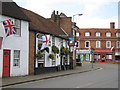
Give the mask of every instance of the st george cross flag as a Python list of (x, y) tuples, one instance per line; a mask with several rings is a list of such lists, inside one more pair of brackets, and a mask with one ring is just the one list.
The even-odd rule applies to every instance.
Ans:
[(70, 52), (73, 52), (74, 50), (74, 46), (70, 46)]
[(3, 37), (0, 37), (0, 50), (2, 46)]
[(16, 34), (16, 28), (12, 20), (10, 19), (8, 20), (3, 21), (3, 25), (4, 25), (6, 37), (13, 34)]
[(45, 35), (43, 36), (42, 37), (42, 45), (41, 50), (42, 50), (47, 47), (48, 47), (48, 46), (50, 35)]

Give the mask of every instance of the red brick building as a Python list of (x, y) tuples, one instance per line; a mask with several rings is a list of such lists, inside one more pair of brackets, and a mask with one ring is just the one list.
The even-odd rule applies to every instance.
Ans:
[[(110, 24), (110, 28), (107, 29), (103, 28), (83, 28), (82, 30), (82, 28), (78, 30), (76, 34), (77, 36), (77, 41), (78, 39), (77, 44), (77, 59), (82, 60), (89, 61), (94, 60), (96, 62), (103, 62), (101, 63), (109, 62), (120, 61), (120, 40), (119, 42), (120, 34), (120, 29), (115, 29), (115, 23), (113, 22), (111, 23)], [(93, 51), (92, 53), (90, 50), (90, 49)]]

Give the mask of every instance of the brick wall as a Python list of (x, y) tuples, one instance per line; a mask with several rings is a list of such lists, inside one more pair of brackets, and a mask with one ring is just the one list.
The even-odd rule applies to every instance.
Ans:
[(69, 34), (71, 34), (72, 25), (71, 18), (69, 17), (64, 17), (60, 19), (60, 27), (61, 27)]
[(35, 59), (34, 61), (35, 49), (35, 33), (32, 31), (30, 31), (29, 34), (29, 46), (30, 44), (29, 49), (29, 74), (34, 74), (34, 63)]
[[(90, 45), (95, 49), (109, 49), (111, 48), (106, 48), (106, 41), (111, 41), (111, 47), (114, 46), (115, 46), (115, 50), (116, 48), (116, 42), (118, 38), (117, 36), (116, 38), (116, 32), (120, 31), (118, 30), (120, 29), (94, 29), (90, 28), (92, 29), (81, 29), (77, 31), (80, 33), (80, 37), (77, 37), (81, 39), (79, 40), (80, 42), (80, 48), (78, 49), (85, 49), (85, 41), (90, 41)], [(101, 48), (96, 48), (96, 41), (100, 41), (101, 43)], [(110, 37), (106, 37), (106, 32), (111, 32), (112, 34), (112, 36)], [(91, 36), (87, 37), (85, 37), (85, 32), (90, 32)], [(101, 34), (101, 36), (100, 37), (96, 37), (95, 33), (97, 32), (100, 32)], [(95, 40), (92, 40), (93, 39)], [(114, 40), (111, 40), (112, 39)]]

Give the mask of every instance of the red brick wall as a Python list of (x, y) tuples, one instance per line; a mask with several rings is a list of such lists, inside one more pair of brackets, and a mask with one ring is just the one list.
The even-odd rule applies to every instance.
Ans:
[(60, 19), (60, 27), (61, 27), (69, 34), (71, 34), (72, 25), (71, 18), (67, 17), (64, 17)]
[[(90, 41), (91, 46), (95, 49), (107, 49), (106, 46), (106, 41), (111, 41), (111, 47), (114, 46), (115, 46), (115, 50), (116, 48), (116, 41), (118, 40), (109, 40), (112, 39), (118, 39), (118, 37), (116, 37), (116, 31), (117, 33), (119, 29), (79, 29), (78, 32), (80, 33), (80, 37), (77, 38), (81, 38), (80, 43), (80, 49), (85, 49), (85, 41)], [(96, 48), (96, 41), (100, 41), (101, 43), (101, 48)], [(91, 34), (91, 36), (89, 37), (85, 37), (85, 32), (90, 32)], [(112, 36), (110, 37), (106, 37), (106, 32), (111, 32), (112, 34)], [(95, 32), (101, 32), (101, 36), (100, 37), (96, 37)], [(89, 40), (91, 39), (97, 39), (95, 40)], [(84, 39), (86, 40), (81, 40)], [(101, 39), (103, 40), (98, 40)], [(105, 39), (107, 40), (104, 40)]]
[(29, 46), (30, 44), (29, 49), (29, 74), (34, 74), (34, 62), (35, 48), (35, 33), (32, 31), (30, 31), (29, 34)]

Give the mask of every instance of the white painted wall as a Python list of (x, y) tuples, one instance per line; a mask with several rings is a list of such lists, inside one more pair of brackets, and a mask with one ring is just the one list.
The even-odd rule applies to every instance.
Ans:
[[(16, 36), (12, 35), (5, 38), (3, 44), (3, 48), (1, 49), (6, 49), (11, 50), (10, 66), (10, 76), (15, 76), (28, 75), (28, 66), (29, 60), (28, 62), (29, 58), (28, 56), (29, 52), (29, 23), (26, 21), (21, 20), (21, 36)], [(20, 67), (14, 67), (13, 64), (13, 51), (15, 50), (20, 50)], [(2, 67), (3, 59), (3, 50), (0, 50), (0, 63), (1, 61), (0, 66), (0, 78), (2, 75), (2, 69), (3, 65)], [(2, 21), (5, 20), (10, 19), (10, 18), (11, 17), (2, 16)], [(13, 21), (14, 19), (15, 18), (11, 18)], [(3, 30), (5, 29), (3, 28), (2, 28)]]
[[(50, 36), (50, 41), (49, 43), (51, 46), (49, 46), (49, 53), (45, 52), (45, 60), (44, 61), (45, 63), (44, 63), (44, 67), (54, 67), (54, 66), (57, 66), (60, 65), (60, 60), (61, 60), (60, 53), (59, 54), (56, 54), (56, 60), (55, 60), (56, 62), (55, 62), (56, 64), (55, 65), (52, 65), (52, 60), (49, 58), (49, 54), (52, 54), (53, 52), (52, 52), (52, 35)], [(61, 38), (55, 37), (55, 46), (57, 46), (59, 48), (59, 51), (62, 45), (65, 47), (66, 47), (67, 44), (66, 44), (66, 41), (61, 39)], [(38, 38), (36, 38), (36, 53), (37, 53), (37, 50), (38, 48), (37, 48), (37, 45), (38, 45)], [(36, 68), (38, 67), (38, 63), (36, 58)], [(51, 43), (50, 42), (51, 42)]]

